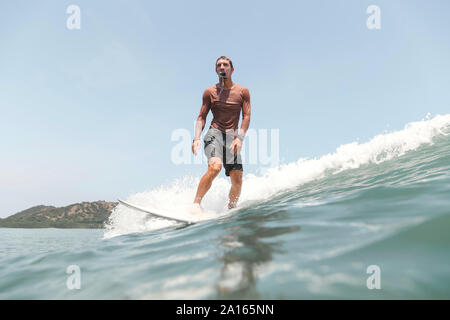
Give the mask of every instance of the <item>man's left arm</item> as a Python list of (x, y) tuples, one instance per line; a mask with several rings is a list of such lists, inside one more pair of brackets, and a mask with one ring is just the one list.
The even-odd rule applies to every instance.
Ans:
[(250, 96), (249, 90), (246, 88), (244, 88), (243, 93), (242, 117), (242, 121), (240, 130), (238, 136), (243, 137), (244, 137), (248, 129), (250, 122), (251, 111)]
[(244, 88), (243, 93), (242, 116), (242, 120), (241, 127), (239, 131), (238, 135), (231, 144), (230, 149), (230, 150), (235, 154), (241, 153), (240, 152), (244, 138), (249, 126), (250, 122), (251, 111), (250, 96), (249, 90), (246, 88)]

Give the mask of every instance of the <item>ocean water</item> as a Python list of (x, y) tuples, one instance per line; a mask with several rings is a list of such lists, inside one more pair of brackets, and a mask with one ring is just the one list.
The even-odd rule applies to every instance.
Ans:
[[(93, 230), (73, 229), (0, 229), (0, 299), (450, 299), (450, 114), (407, 124), (403, 130), (383, 133), (364, 143), (352, 143), (340, 146), (336, 151), (316, 159), (305, 159), (268, 170), (258, 175), (245, 174), (239, 210), (230, 215), (223, 210), (230, 185), (225, 178), (217, 178), (203, 202), (207, 220), (191, 225), (182, 225), (166, 220), (151, 218), (144, 214), (119, 205), (113, 212), (104, 229)], [(185, 177), (166, 186), (129, 196), (128, 201), (150, 209), (164, 210), (181, 215), (193, 198), (199, 177)]]

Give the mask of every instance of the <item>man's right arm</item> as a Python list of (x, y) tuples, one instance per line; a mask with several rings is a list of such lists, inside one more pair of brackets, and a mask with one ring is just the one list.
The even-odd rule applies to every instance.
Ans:
[(211, 103), (210, 96), (208, 89), (204, 91), (203, 96), (201, 109), (197, 119), (195, 129), (194, 140), (200, 140), (200, 136), (206, 122), (206, 118), (209, 111), (211, 107)]

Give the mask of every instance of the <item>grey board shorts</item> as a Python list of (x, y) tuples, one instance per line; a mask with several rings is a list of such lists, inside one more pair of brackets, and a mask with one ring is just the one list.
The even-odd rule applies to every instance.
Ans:
[(239, 170), (243, 171), (242, 161), (240, 153), (236, 155), (231, 152), (229, 148), (235, 137), (221, 132), (220, 130), (210, 127), (204, 137), (204, 150), (208, 160), (208, 164), (211, 157), (219, 157), (222, 159), (222, 163), (225, 169), (226, 176), (229, 176), (229, 172), (232, 170)]

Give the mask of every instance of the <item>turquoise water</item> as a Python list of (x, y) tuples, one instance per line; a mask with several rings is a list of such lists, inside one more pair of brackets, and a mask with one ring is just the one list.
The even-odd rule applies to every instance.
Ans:
[[(261, 177), (247, 177), (247, 188), (242, 195), (243, 209), (233, 215), (185, 226), (148, 218), (119, 206), (112, 214), (110, 221), (104, 230), (60, 229), (0, 229), (0, 299), (318, 299), (450, 299), (450, 149), (449, 118), (432, 119), (408, 126), (400, 132), (383, 134), (362, 145), (349, 144), (319, 159), (302, 160)], [(154, 194), (178, 196), (181, 202), (190, 197), (195, 187), (178, 185), (131, 196), (129, 200), (148, 206)], [(220, 189), (228, 187), (220, 180), (204, 205), (211, 212), (223, 205)], [(80, 289), (68, 289), (66, 282), (71, 275), (65, 272), (70, 265), (80, 266)], [(367, 289), (367, 279), (372, 275), (366, 272), (371, 264), (379, 267), (380, 289)], [(266, 179), (264, 184), (257, 180), (252, 189), (252, 179)]]

